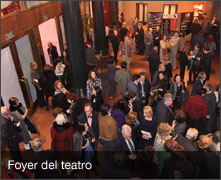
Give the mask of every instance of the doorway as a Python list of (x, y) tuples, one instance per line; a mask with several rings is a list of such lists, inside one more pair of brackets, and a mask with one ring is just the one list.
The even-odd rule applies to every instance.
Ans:
[(22, 71), (24, 75), (24, 80), (27, 81), (28, 85), (28, 91), (30, 91), (31, 98), (32, 104), (37, 99), (35, 87), (33, 86), (32, 81), (30, 74), (31, 74), (30, 63), (34, 61), (34, 60), (33, 56), (30, 42), (29, 37), (29, 35), (28, 34), (15, 41), (15, 43), (19, 58), (19, 61), (21, 65)]
[(4, 105), (9, 106), (9, 102), (8, 101), (10, 97), (17, 97), (22, 104), (26, 107), (27, 107), (23, 94), (20, 84), (18, 75), (17, 75), (15, 66), (13, 60), (11, 51), (9, 47), (9, 46), (1, 50), (1, 95)]
[(50, 64), (50, 59), (47, 51), (48, 47), (48, 42), (52, 42), (53, 45), (56, 46), (59, 57), (61, 54), (59, 42), (57, 30), (56, 25), (55, 18), (53, 18), (46, 21), (39, 25), (38, 26), (40, 34), (41, 42), (43, 49), (43, 51), (45, 59), (46, 64)]

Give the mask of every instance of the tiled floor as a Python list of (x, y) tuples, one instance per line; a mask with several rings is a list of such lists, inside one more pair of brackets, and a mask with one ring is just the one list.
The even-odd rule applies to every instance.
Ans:
[[(40, 138), (42, 139), (43, 143), (43, 149), (50, 149), (51, 143), (50, 129), (53, 121), (52, 111), (51, 107), (49, 111), (47, 111), (44, 109), (37, 108), (36, 112), (33, 114), (32, 118), (35, 123), (39, 129), (41, 133)], [(135, 74), (136, 73), (140, 73), (141, 71), (146, 72), (147, 75), (150, 80), (149, 65), (148, 61), (144, 61), (144, 56), (140, 56), (133, 54), (132, 58), (131, 59), (132, 64), (130, 68), (131, 75)], [(213, 86), (213, 90), (220, 82), (220, 63), (219, 56), (215, 56), (217, 57), (213, 60), (212, 67), (211, 77), (209, 83)], [(112, 100), (111, 101), (108, 97), (108, 84), (107, 73), (106, 75), (107, 70), (103, 69), (101, 76), (104, 89), (103, 91), (104, 93), (104, 98), (106, 103), (111, 104), (112, 104), (122, 97), (119, 95)], [(188, 74), (186, 71), (184, 81), (187, 82), (188, 80)], [(173, 71), (173, 75), (180, 72), (178, 68), (177, 70)], [(192, 86), (193, 85), (189, 85), (188, 88), (191, 93)], [(179, 62), (177, 62), (177, 66), (179, 69)], [(33, 135), (33, 137), (38, 137), (35, 135)], [(121, 60), (120, 56), (118, 60)], [(21, 148), (23, 149), (22, 145), (21, 143)]]

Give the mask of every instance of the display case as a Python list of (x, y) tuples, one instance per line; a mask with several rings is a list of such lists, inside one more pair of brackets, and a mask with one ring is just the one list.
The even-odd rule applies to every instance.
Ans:
[(159, 27), (160, 25), (161, 31), (162, 29), (163, 15), (163, 13), (159, 12), (149, 12), (148, 15), (148, 24), (150, 28), (151, 26), (154, 31), (158, 25)]
[(193, 17), (194, 13), (192, 12), (187, 12), (185, 13), (181, 13), (181, 20), (180, 27), (180, 31), (183, 31), (187, 34), (191, 33), (190, 32), (191, 25), (193, 20)]

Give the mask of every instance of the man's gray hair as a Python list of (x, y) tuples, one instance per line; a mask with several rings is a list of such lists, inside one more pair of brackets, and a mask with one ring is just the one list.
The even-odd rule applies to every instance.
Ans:
[(130, 126), (126, 124), (124, 125), (123, 125), (121, 130), (122, 134), (127, 133), (132, 131)]
[(206, 84), (205, 87), (208, 91), (212, 91), (212, 85), (210, 84)]
[(186, 138), (190, 140), (195, 140), (197, 138), (198, 134), (198, 130), (194, 128), (189, 128), (186, 134)]
[(35, 138), (35, 139), (31, 141), (31, 148), (32, 148), (34, 152), (38, 152), (42, 150), (42, 142), (40, 138)]
[(163, 102), (165, 102), (171, 99), (173, 99), (173, 95), (170, 93), (166, 93), (163, 98)]
[(198, 77), (199, 80), (202, 80), (206, 74), (204, 73), (206, 72), (200, 72), (197, 77)]

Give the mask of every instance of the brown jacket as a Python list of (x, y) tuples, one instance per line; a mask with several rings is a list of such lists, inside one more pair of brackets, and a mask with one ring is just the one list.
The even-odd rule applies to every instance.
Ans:
[(101, 138), (104, 138), (110, 140), (116, 139), (118, 137), (117, 128), (117, 124), (116, 120), (112, 117), (107, 115), (108, 116), (102, 116), (100, 112), (98, 117), (99, 123), (99, 130)]

